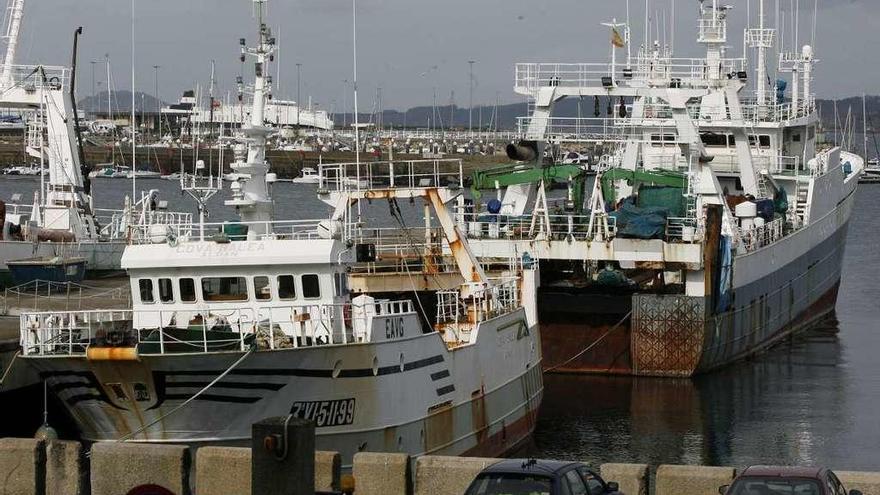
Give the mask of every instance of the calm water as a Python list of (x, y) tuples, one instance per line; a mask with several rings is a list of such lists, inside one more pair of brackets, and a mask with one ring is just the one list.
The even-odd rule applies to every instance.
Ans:
[[(880, 186), (861, 186), (850, 228), (842, 286), (837, 307), (837, 325), (800, 338), (756, 359), (692, 380), (676, 380), (610, 377), (546, 376), (546, 395), (532, 449), (537, 456), (587, 460), (593, 462), (693, 463), (740, 466), (755, 463), (824, 464), (839, 469), (880, 470), (880, 322), (880, 284), (880, 258), (877, 247), (880, 236)], [(279, 218), (319, 218), (330, 211), (314, 197), (314, 186), (277, 184), (275, 190)], [(131, 185), (126, 181), (95, 181), (96, 203), (103, 208), (118, 208)], [(191, 209), (192, 202), (178, 192), (176, 182), (144, 179), (140, 185), (159, 188), (172, 209)], [(36, 181), (0, 179), (0, 199), (8, 200), (13, 191), (31, 195)], [(233, 213), (222, 206), (222, 196), (211, 201), (212, 222), (233, 218)], [(386, 216), (387, 205), (376, 203), (365, 214), (371, 218)], [(400, 203), (408, 218), (420, 218), (421, 206)]]

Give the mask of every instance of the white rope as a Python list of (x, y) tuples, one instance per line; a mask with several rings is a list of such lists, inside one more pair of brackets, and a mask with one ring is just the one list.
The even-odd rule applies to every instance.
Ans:
[(163, 420), (186, 406), (213, 386), (238, 366), (254, 352), (255, 347), (250, 347), (247, 352), (236, 361), (221, 374), (191, 397), (170, 411), (160, 416), (148, 424), (124, 436), (117, 441), (121, 442), (126, 442), (134, 436), (142, 432)]
[(631, 315), (633, 311), (630, 311), (615, 325), (596, 340), (581, 351), (566, 361), (557, 365), (552, 366), (543, 372), (548, 373), (568, 364), (581, 356), (600, 343), (608, 335), (624, 323)]
[(0, 389), (2, 389), (6, 379), (11, 370), (13, 365), (18, 357), (21, 353), (20, 348), (13, 356), (11, 360), (3, 374), (0, 378)]

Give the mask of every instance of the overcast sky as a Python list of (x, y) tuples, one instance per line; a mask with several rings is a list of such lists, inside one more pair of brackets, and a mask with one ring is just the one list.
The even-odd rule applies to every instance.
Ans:
[[(476, 60), (474, 102), (492, 104), (498, 94), (502, 102), (522, 101), (512, 90), (514, 64), (519, 61), (606, 61), (609, 56), (609, 34), (599, 22), (626, 18), (626, 0), (358, 0), (359, 110), (369, 112), (374, 103), (377, 86), (383, 88), (384, 107), (400, 109), (417, 105), (430, 105), (436, 87), (438, 105), (448, 103), (453, 89), (458, 106), (468, 105), (468, 60)], [(218, 87), (231, 90), (240, 70), (238, 38), (255, 39), (251, 0), (135, 0), (135, 54), (137, 90), (154, 93), (154, 65), (159, 65), (160, 96), (167, 101), (176, 100), (183, 90), (210, 81), (210, 60), (216, 60)], [(73, 29), (81, 24), (85, 32), (80, 44), (79, 96), (91, 94), (91, 61), (96, 61), (96, 87), (106, 89), (103, 61), (109, 53), (115, 89), (130, 87), (130, 2), (126, 0), (27, 0), (17, 63), (69, 64)], [(302, 101), (309, 95), (324, 108), (351, 106), (351, 93), (344, 90), (343, 80), (352, 80), (351, 0), (270, 0), (268, 22), (281, 42), (281, 76), (279, 97), (296, 98), (296, 63), (302, 63)], [(821, 61), (817, 69), (816, 90), (821, 98), (880, 93), (880, 38), (880, 0), (820, 0), (815, 53)], [(698, 0), (648, 0), (656, 39), (663, 36), (663, 20), (670, 24), (671, 2), (675, 2), (676, 56), (698, 56), (695, 21)], [(758, 0), (724, 0), (733, 6), (729, 44), (734, 55), (741, 53), (747, 5), (750, 1), (754, 18)], [(811, 43), (814, 0), (800, 0), (799, 44)], [(631, 16), (635, 46), (644, 38), (645, 0), (631, 0)], [(793, 0), (766, 0), (771, 18), (778, 1), (788, 10)], [(790, 47), (792, 30), (789, 21), (785, 32)]]

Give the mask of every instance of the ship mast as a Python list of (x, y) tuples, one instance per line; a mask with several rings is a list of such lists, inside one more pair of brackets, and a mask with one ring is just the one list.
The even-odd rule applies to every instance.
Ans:
[[(240, 39), (242, 63), (248, 57), (254, 58), (254, 79), (250, 120), (243, 123), (234, 146), (235, 161), (230, 166), (238, 176), (231, 186), (233, 199), (225, 201), (226, 206), (235, 206), (242, 221), (249, 224), (249, 230), (255, 234), (265, 234), (270, 231), (269, 224), (273, 215), (273, 205), (268, 186), (274, 174), (268, 174), (269, 166), (265, 159), (267, 140), (273, 130), (265, 125), (265, 109), (267, 101), (271, 98), (271, 78), (268, 71), (268, 62), (274, 60), (275, 40), (263, 19), (264, 7), (268, 0), (252, 0), (257, 9), (259, 30), (257, 45), (247, 48), (245, 38)], [(239, 87), (240, 93), (245, 88)]]
[(775, 35), (775, 30), (766, 28), (766, 20), (764, 4), (764, 0), (759, 0), (758, 28), (747, 28), (745, 34), (748, 47), (757, 49), (756, 86), (756, 92), (757, 102), (760, 107), (764, 107), (769, 104), (768, 97), (767, 68), (766, 55), (766, 50), (773, 47)]
[(2, 73), (0, 73), (0, 87), (7, 88), (13, 84), (12, 77), (12, 69), (15, 63), (15, 58), (23, 15), (24, 4), (24, 0), (9, 0), (7, 8), (6, 27), (6, 32), (3, 37), (6, 41), (7, 47), (5, 56), (3, 62)]

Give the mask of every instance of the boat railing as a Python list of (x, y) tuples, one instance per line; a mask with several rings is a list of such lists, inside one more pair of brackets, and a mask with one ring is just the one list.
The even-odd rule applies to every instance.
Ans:
[(703, 233), (701, 224), (697, 218), (689, 217), (668, 217), (667, 220), (665, 236), (666, 242), (671, 242), (688, 243), (697, 241), (701, 239)]
[(780, 217), (759, 227), (755, 227), (750, 229), (740, 230), (740, 241), (747, 252), (754, 251), (769, 245), (779, 240), (784, 237), (785, 217)]
[(267, 240), (310, 240), (327, 238), (320, 233), (321, 220), (294, 220), (247, 222), (243, 221), (199, 223), (192, 221), (192, 216), (174, 218), (170, 218), (165, 222), (156, 222), (136, 225), (131, 236), (131, 244), (161, 244), (166, 243), (173, 245), (184, 243), (199, 242), (203, 240), (224, 243), (229, 242)]
[(358, 163), (319, 164), (319, 192), (341, 192), (403, 188), (428, 188), (461, 187), (464, 178), (463, 165), (461, 159), (423, 159), (417, 160), (369, 161)]
[[(535, 95), (541, 87), (601, 87), (608, 83), (608, 78), (603, 83), (603, 78), (612, 77), (612, 65), (608, 63), (517, 63), (515, 67), (515, 85), (517, 92)], [(671, 58), (648, 55), (634, 58), (634, 68), (627, 69), (625, 63), (620, 63), (615, 66), (613, 77), (615, 84), (623, 85), (633, 81), (641, 82), (662, 79), (686, 87), (690, 86), (705, 87), (710, 72), (706, 60), (701, 58)], [(739, 73), (747, 70), (747, 60), (743, 58), (727, 58), (721, 60), (721, 74)]]
[(6, 81), (0, 81), (5, 90), (14, 87), (19, 86), (30, 92), (39, 89), (61, 90), (67, 87), (70, 76), (70, 68), (59, 66), (29, 65), (11, 65), (9, 74), (10, 80)]
[[(783, 175), (810, 175), (812, 171), (801, 169), (801, 157), (773, 155), (775, 156), (759, 155), (752, 155), (752, 161), (754, 169), (759, 173), (766, 170), (769, 173)], [(726, 173), (739, 173), (740, 169), (739, 158), (735, 155), (724, 155), (716, 154), (710, 164), (712, 171)], [(711, 148), (709, 152), (711, 155)]]
[(481, 240), (572, 240), (585, 241), (613, 237), (616, 233), (616, 218), (606, 215), (604, 219), (608, 225), (608, 231), (604, 232), (603, 222), (596, 216), (591, 225), (590, 214), (545, 214), (535, 213), (519, 216), (515, 216), (485, 213), (459, 213), (459, 218), (468, 239)]
[(329, 345), (344, 345), (368, 341), (366, 331), (374, 317), (414, 314), (412, 301), (376, 300), (362, 303), (354, 302), (349, 303), (254, 307), (234, 307), (223, 309), (196, 308), (183, 310), (110, 310), (35, 312), (23, 312), (20, 317), (20, 342), (24, 356), (85, 356), (89, 347), (137, 347), (140, 354), (194, 353), (245, 350), (253, 346), (262, 349), (302, 348)]

